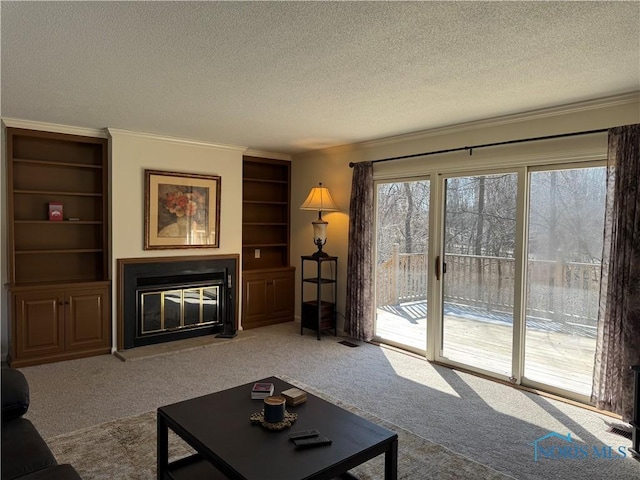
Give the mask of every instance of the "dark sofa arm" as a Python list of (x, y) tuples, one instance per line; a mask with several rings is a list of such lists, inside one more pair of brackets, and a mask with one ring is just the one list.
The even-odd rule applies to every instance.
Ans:
[(19, 418), (2, 422), (1, 437), (1, 459), (2, 463), (1, 470), (1, 480), (14, 480), (36, 471), (57, 465), (56, 459), (39, 433), (30, 421), (24, 418)]
[(75, 469), (70, 464), (64, 464), (62, 465), (58, 465), (41, 470), (22, 477), (18, 480), (82, 480), (82, 479)]
[(1, 378), (1, 393), (2, 415), (2, 422), (22, 416), (27, 412), (29, 405), (29, 387), (26, 379), (20, 371), (10, 368), (3, 367), (0, 374)]

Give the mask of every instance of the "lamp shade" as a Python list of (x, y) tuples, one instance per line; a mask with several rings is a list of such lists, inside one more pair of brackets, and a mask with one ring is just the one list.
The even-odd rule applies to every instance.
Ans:
[(310, 210), (322, 212), (323, 211), (338, 211), (338, 209), (330, 194), (328, 189), (322, 186), (321, 182), (318, 187), (313, 187), (306, 199), (300, 207), (301, 210)]

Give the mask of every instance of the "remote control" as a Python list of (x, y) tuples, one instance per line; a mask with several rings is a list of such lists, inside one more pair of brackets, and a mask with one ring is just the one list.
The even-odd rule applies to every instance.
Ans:
[(327, 446), (332, 444), (332, 440), (331, 440), (326, 437), (312, 437), (314, 438), (309, 438), (294, 440), (294, 443), (297, 449), (303, 449), (323, 446)]
[(309, 430), (293, 432), (292, 432), (288, 435), (290, 439), (290, 440), (294, 441), (295, 440), (316, 437), (319, 435), (319, 431), (315, 429), (311, 429)]

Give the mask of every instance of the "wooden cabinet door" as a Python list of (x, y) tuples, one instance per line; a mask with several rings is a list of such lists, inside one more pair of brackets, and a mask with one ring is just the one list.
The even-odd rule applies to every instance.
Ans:
[(294, 314), (294, 270), (289, 270), (281, 273), (275, 273), (271, 276), (268, 293), (271, 300), (271, 309), (270, 313), (275, 316), (282, 317), (290, 317), (292, 321)]
[(15, 333), (14, 337), (15, 344), (14, 353), (16, 358), (45, 357), (55, 355), (64, 352), (64, 293), (61, 289), (54, 291), (28, 292), (14, 294), (14, 305), (13, 326)]
[(244, 275), (243, 282), (243, 304), (242, 323), (243, 327), (248, 328), (258, 326), (267, 317), (269, 300), (267, 294), (267, 284), (268, 278), (264, 275)]
[(243, 276), (243, 282), (242, 325), (244, 329), (252, 328), (290, 321), (294, 320), (294, 267), (251, 272), (245, 272)]
[(107, 288), (92, 288), (90, 289), (79, 289), (75, 291), (68, 291), (65, 298), (66, 309), (65, 330), (65, 345), (67, 351), (85, 350), (110, 347), (110, 324), (108, 314), (109, 293)]

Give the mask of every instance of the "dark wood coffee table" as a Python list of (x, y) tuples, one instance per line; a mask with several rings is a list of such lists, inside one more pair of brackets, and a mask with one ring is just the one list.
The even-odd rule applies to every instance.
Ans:
[[(262, 409), (262, 401), (249, 398), (252, 382), (238, 387), (159, 408), (157, 414), (157, 476), (158, 480), (173, 479), (212, 479), (223, 478), (253, 480), (285, 480), (351, 478), (347, 471), (381, 454), (385, 453), (385, 480), (397, 480), (397, 434), (347, 411), (331, 403), (308, 393), (308, 401), (295, 407), (286, 407), (289, 412), (298, 414), (298, 418), (291, 428), (280, 431), (271, 431), (249, 422), (250, 415)], [(297, 451), (288, 438), (289, 432), (314, 428), (333, 441), (332, 445)], [(169, 427), (198, 453), (172, 463), (168, 463), (168, 431)], [(256, 381), (274, 383), (276, 394), (294, 386), (274, 377)]]

